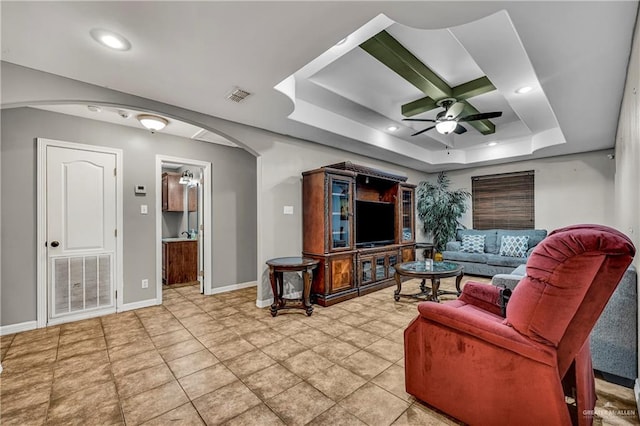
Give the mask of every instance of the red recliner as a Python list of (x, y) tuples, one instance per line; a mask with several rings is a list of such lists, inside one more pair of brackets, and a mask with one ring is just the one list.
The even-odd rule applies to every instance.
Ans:
[[(634, 245), (625, 235), (611, 228), (595, 225), (578, 225), (555, 230), (535, 248), (527, 263), (527, 275), (516, 287), (508, 303), (505, 318), (500, 315), (499, 288), (485, 284), (468, 282), (457, 300), (444, 303), (423, 302), (418, 305), (419, 314), (404, 331), (406, 391), (417, 398), (459, 420), (472, 425), (549, 425), (592, 424), (595, 401), (595, 389), (588, 336), (635, 253)], [(565, 401), (565, 395), (571, 397), (572, 407)]]

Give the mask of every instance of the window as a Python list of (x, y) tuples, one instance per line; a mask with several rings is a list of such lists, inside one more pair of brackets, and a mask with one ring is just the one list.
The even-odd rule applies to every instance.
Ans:
[(472, 193), (473, 229), (533, 229), (535, 225), (534, 180), (534, 170), (529, 171), (472, 177)]

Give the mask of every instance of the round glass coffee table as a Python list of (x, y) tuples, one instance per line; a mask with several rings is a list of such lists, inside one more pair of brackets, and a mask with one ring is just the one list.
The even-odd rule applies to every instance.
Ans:
[[(433, 262), (431, 268), (427, 270), (425, 261), (412, 261), (395, 265), (395, 277), (397, 288), (393, 295), (396, 302), (402, 297), (410, 297), (418, 299), (439, 302), (439, 295), (444, 294), (452, 294), (461, 295), (460, 284), (463, 277), (463, 267), (456, 263), (444, 261), (442, 262)], [(422, 280), (420, 286), (421, 293), (409, 294), (401, 294), (402, 280), (402, 276), (412, 278), (417, 278)], [(456, 277), (456, 292), (444, 290), (440, 290), (440, 278)], [(426, 286), (426, 279), (431, 279), (431, 288)]]

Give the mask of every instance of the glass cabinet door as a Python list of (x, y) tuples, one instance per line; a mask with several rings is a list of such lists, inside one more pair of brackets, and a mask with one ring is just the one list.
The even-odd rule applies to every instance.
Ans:
[(351, 190), (352, 186), (351, 181), (347, 179), (342, 179), (335, 177), (331, 177), (329, 181), (330, 199), (330, 211), (329, 226), (330, 250), (343, 249), (350, 249), (352, 245), (352, 219), (353, 215), (351, 210), (352, 200)]
[(401, 236), (401, 242), (409, 242), (415, 240), (414, 231), (414, 193), (413, 189), (405, 188), (401, 188), (401, 227), (402, 231)]

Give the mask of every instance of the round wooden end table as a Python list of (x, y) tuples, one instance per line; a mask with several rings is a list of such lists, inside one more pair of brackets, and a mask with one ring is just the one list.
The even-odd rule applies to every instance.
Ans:
[[(274, 301), (270, 308), (271, 315), (275, 317), (279, 310), (297, 308), (305, 310), (309, 317), (314, 310), (310, 301), (311, 279), (312, 270), (318, 266), (319, 261), (314, 259), (299, 257), (282, 257), (268, 260), (266, 263), (269, 267), (269, 277), (274, 297)], [(302, 298), (297, 299), (287, 298), (283, 297), (283, 276), (285, 272), (302, 272), (303, 286)]]
[[(401, 296), (425, 300), (430, 300), (435, 302), (439, 302), (439, 295), (444, 294), (452, 294), (461, 295), (460, 284), (463, 277), (463, 267), (457, 263), (449, 262), (433, 262), (431, 269), (426, 269), (425, 261), (413, 261), (397, 264), (395, 267), (395, 277), (397, 289), (394, 293), (394, 300), (398, 301)], [(420, 289), (421, 293), (411, 294), (401, 294), (402, 276), (421, 279)], [(439, 289), (441, 278), (453, 277), (456, 276), (456, 292)], [(426, 279), (431, 279), (431, 288), (428, 288), (425, 283)]]

